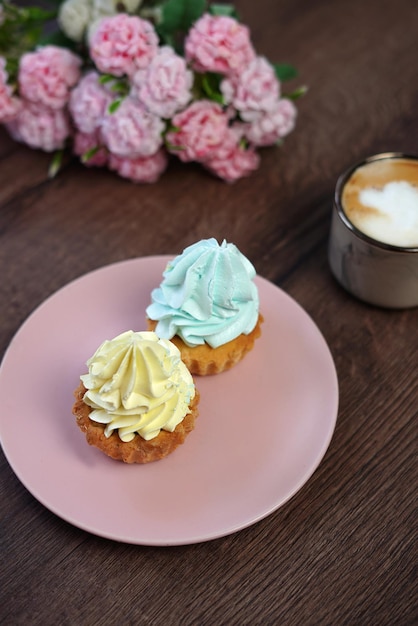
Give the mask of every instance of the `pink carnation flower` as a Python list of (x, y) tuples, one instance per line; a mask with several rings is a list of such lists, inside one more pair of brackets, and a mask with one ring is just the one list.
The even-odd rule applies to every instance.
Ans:
[(233, 107), (240, 112), (241, 118), (247, 121), (251, 121), (262, 112), (273, 110), (280, 95), (280, 86), (273, 67), (264, 57), (255, 57), (240, 73), (224, 79), (221, 84), (221, 88), (226, 104), (232, 104)]
[(36, 51), (24, 54), (20, 60), (18, 79), (20, 95), (27, 100), (55, 109), (60, 109), (68, 102), (70, 95), (70, 89), (79, 81), (81, 59), (67, 49), (50, 45), (40, 48)]
[(161, 146), (163, 142), (162, 134), (165, 128), (163, 121), (158, 117), (146, 111), (143, 106), (128, 96), (114, 113), (108, 113), (104, 116), (101, 127), (101, 133), (105, 144), (110, 152), (118, 156), (132, 158), (140, 156), (144, 157), (155, 153)]
[(132, 76), (137, 69), (145, 68), (156, 53), (158, 44), (158, 37), (151, 23), (136, 16), (130, 16), (125, 13), (121, 13), (114, 16), (106, 17), (101, 20), (90, 41), (90, 54), (98, 69), (102, 72), (118, 76), (126, 75)]
[(165, 151), (161, 149), (153, 155), (144, 158), (140, 157), (134, 159), (122, 158), (114, 155), (110, 155), (109, 168), (116, 171), (119, 175), (132, 181), (138, 183), (152, 183), (156, 182), (167, 167), (168, 159)]
[(230, 128), (223, 144), (215, 155), (204, 163), (205, 167), (210, 171), (227, 182), (233, 182), (243, 177), (248, 175), (258, 168), (259, 164), (259, 156), (253, 148), (245, 149), (240, 143), (240, 131), (236, 128)]
[(172, 123), (175, 129), (167, 133), (167, 143), (169, 151), (177, 155), (183, 162), (194, 161), (204, 161), (214, 156), (222, 145), (228, 133), (228, 117), (217, 103), (206, 100), (200, 100), (195, 102), (172, 118)]
[(8, 79), (8, 75), (5, 69), (6, 61), (3, 57), (0, 57), (0, 123), (6, 123), (12, 121), (18, 114), (21, 104), (20, 100), (12, 95), (12, 88), (7, 83)]
[(191, 90), (193, 82), (193, 74), (187, 67), (184, 58), (177, 55), (171, 47), (163, 46), (153, 58), (146, 70), (140, 70), (133, 76), (133, 94), (153, 113), (165, 119), (171, 118), (176, 112), (184, 107), (191, 100)]
[(60, 149), (64, 147), (65, 141), (70, 134), (70, 125), (68, 113), (63, 109), (54, 110), (35, 103), (23, 102), (22, 107), (17, 117), (8, 126), (8, 130), (14, 139), (28, 145), (33, 148), (38, 148), (48, 152)]
[(238, 23), (234, 18), (226, 16), (213, 16), (206, 13), (192, 27), (185, 41), (185, 56), (195, 70), (203, 72), (207, 71), (227, 74), (239, 72), (254, 58), (255, 54), (250, 38), (249, 31), (247, 27)]
[(99, 83), (99, 74), (95, 72), (90, 72), (83, 77), (78, 84), (72, 91), (70, 96), (69, 109), (73, 120), (78, 130), (85, 134), (93, 133), (98, 127), (109, 105), (113, 99), (112, 95), (104, 86)]
[(108, 160), (108, 154), (106, 149), (101, 144), (101, 139), (98, 132), (94, 132), (89, 134), (80, 132), (76, 132), (73, 141), (73, 154), (83, 157), (93, 150), (96, 150), (88, 160), (83, 161), (84, 165), (101, 167), (107, 164)]
[(283, 98), (278, 100), (275, 107), (272, 111), (266, 112), (249, 124), (244, 124), (244, 133), (249, 142), (256, 146), (265, 146), (272, 145), (292, 131), (295, 125), (297, 111), (295, 106), (291, 100)]

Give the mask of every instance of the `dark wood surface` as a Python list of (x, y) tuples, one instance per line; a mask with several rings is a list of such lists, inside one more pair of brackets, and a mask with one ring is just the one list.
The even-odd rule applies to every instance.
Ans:
[[(67, 523), (42, 506), (19, 482), (4, 456), (0, 454), (1, 525), (0, 622), (6, 624), (157, 624), (410, 625), (418, 623), (416, 569), (418, 311), (384, 311), (358, 302), (336, 284), (327, 267), (327, 247), (333, 191), (337, 177), (346, 167), (368, 155), (389, 150), (417, 152), (418, 73), (416, 64), (418, 16), (416, 0), (362, 0), (322, 2), (303, 0), (242, 0), (235, 3), (250, 28), (257, 51), (272, 60), (291, 62), (299, 68), (298, 84), (308, 84), (309, 94), (299, 102), (298, 127), (280, 149), (265, 149), (259, 171), (234, 185), (224, 184), (193, 165), (172, 164), (158, 184), (138, 187), (105, 171), (88, 169), (71, 160), (53, 181), (46, 177), (50, 157), (15, 143), (0, 129), (0, 355), (34, 307), (70, 280), (100, 266), (131, 257), (180, 252), (187, 244), (211, 236), (234, 242), (254, 263), (258, 272), (278, 285), (303, 306), (318, 326), (330, 347), (339, 376), (340, 404), (336, 430), (327, 453), (311, 479), (286, 505), (255, 525), (226, 537), (195, 545), (162, 548), (127, 545), (93, 536)], [(1, 419), (9, 418), (3, 405)]]

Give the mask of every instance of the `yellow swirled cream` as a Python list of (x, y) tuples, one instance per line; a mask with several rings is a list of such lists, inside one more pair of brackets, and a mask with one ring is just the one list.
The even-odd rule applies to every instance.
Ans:
[(89, 415), (91, 420), (106, 425), (104, 433), (107, 438), (116, 430), (123, 443), (130, 441), (138, 434), (147, 441), (158, 435), (161, 429), (172, 432), (189, 412), (189, 406), (196, 393), (191, 374), (180, 358), (180, 352), (172, 342), (160, 338), (153, 332), (139, 332), (127, 331), (110, 340), (106, 340), (87, 362), (89, 373), (80, 377), (87, 390), (82, 400), (93, 409)]

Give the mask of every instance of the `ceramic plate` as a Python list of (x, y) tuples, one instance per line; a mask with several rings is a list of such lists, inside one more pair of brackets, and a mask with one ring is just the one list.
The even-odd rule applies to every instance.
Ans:
[(145, 311), (152, 289), (158, 285), (169, 256), (132, 259), (98, 269), (72, 282), (54, 294), (32, 313), (14, 337), (4, 357), (0, 371), (0, 396), (2, 400), (0, 435), (3, 450), (15, 474), (34, 497), (51, 511), (73, 525), (99, 536), (127, 543), (147, 545), (181, 545), (206, 541), (233, 533), (264, 518), (286, 502), (305, 484), (319, 464), (331, 440), (337, 416), (338, 386), (334, 363), (326, 343), (313, 321), (301, 307), (280, 289), (261, 277), (256, 278), (260, 296), (260, 308), (265, 319), (261, 336), (245, 359), (229, 371), (216, 376), (194, 379), (201, 395), (200, 413), (194, 430), (177, 450), (165, 459), (145, 465), (127, 465), (113, 460), (87, 444), (72, 415), (73, 392), (86, 369), (85, 363), (104, 339), (110, 339), (124, 330), (145, 330)]

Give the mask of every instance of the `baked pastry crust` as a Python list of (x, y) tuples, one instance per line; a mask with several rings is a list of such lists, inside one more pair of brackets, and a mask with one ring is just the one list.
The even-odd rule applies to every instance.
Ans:
[[(252, 332), (247, 335), (243, 334), (232, 340), (214, 349), (206, 343), (198, 346), (190, 347), (178, 336), (175, 336), (169, 340), (176, 345), (180, 351), (182, 360), (192, 374), (201, 376), (217, 374), (229, 369), (242, 360), (247, 353), (254, 347), (254, 342), (261, 334), (261, 325), (263, 321), (263, 317), (260, 313), (256, 325)], [(157, 321), (147, 319), (148, 330), (155, 331), (157, 325)]]
[(190, 412), (185, 417), (177, 426), (173, 432), (161, 430), (158, 436), (150, 440), (145, 440), (138, 434), (129, 442), (123, 442), (119, 437), (117, 432), (113, 432), (108, 438), (104, 435), (105, 425), (93, 421), (88, 417), (92, 409), (83, 400), (86, 389), (81, 382), (79, 386), (74, 392), (75, 400), (72, 411), (76, 418), (77, 425), (85, 435), (88, 443), (100, 449), (111, 458), (128, 463), (146, 463), (162, 459), (176, 449), (179, 445), (183, 443), (187, 435), (193, 430), (198, 413), (199, 393), (197, 389), (194, 397), (189, 407)]

